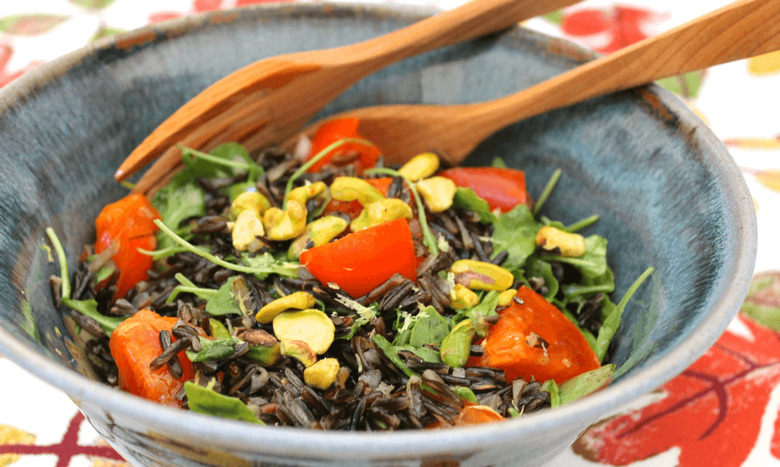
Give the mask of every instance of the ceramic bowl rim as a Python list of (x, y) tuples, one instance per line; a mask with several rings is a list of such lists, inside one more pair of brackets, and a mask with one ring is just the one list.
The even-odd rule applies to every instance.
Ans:
[[(504, 423), (457, 429), (384, 433), (324, 432), (284, 427), (247, 427), (246, 423), (226, 420), (162, 406), (125, 393), (88, 378), (48, 358), (0, 327), (0, 352), (30, 373), (65, 392), (78, 403), (82, 401), (155, 426), (160, 430), (183, 434), (186, 438), (207, 439), (221, 447), (244, 451), (258, 451), (302, 458), (363, 459), (367, 445), (374, 456), (392, 457), (400, 453), (420, 455), (465, 452), (495, 447), (563, 426), (586, 425), (631, 400), (658, 387), (688, 367), (714, 343), (737, 312), (747, 292), (755, 263), (756, 221), (752, 199), (739, 169), (721, 142), (690, 109), (670, 93), (654, 84), (646, 89), (658, 98), (660, 103), (679, 115), (681, 124), (699, 145), (712, 149), (713, 166), (723, 173), (734, 199), (735, 218), (742, 221), (741, 240), (729, 282), (731, 287), (717, 291), (713, 301), (717, 303), (686, 342), (644, 368), (597, 393), (569, 405), (537, 415), (511, 420)], [(437, 12), (434, 8), (401, 4), (387, 5), (356, 3), (324, 3), (265, 4), (225, 11), (209, 12), (168, 21), (100, 40), (30, 71), (0, 91), (0, 115), (50, 81), (65, 73), (90, 55), (113, 47), (117, 40), (146, 31), (163, 32), (164, 36), (157, 34), (152, 42), (163, 42), (169, 38), (195, 30), (209, 18), (236, 13), (240, 16), (258, 9), (276, 15), (290, 9), (320, 11), (329, 8), (359, 10), (378, 16), (395, 15), (415, 20)], [(524, 29), (523, 34), (549, 41), (549, 36)], [(594, 53), (571, 43), (572, 48), (592, 57)]]

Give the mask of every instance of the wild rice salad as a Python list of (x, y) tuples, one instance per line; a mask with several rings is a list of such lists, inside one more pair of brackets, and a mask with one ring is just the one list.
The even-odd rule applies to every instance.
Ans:
[(379, 150), (357, 134), (358, 121), (344, 119), (324, 124), (310, 142), (310, 149), (297, 156), (273, 148), (251, 155), (239, 144), (224, 144), (208, 154), (183, 148), (184, 169), (150, 199), (134, 193), (104, 208), (96, 221), (97, 243), (85, 247), (76, 272), (69, 278), (65, 255), (54, 231), (47, 231), (60, 259), (62, 277), (51, 280), (56, 303), (67, 305), (71, 319), (90, 337), (86, 345), (94, 372), (107, 383), (159, 403), (254, 423), (334, 430), (386, 430), (456, 426), (504, 420), (562, 404), (598, 389), (610, 380), (615, 365), (603, 364), (626, 302), (650, 271), (642, 275), (617, 306), (608, 296), (614, 289), (614, 277), (606, 261), (606, 238), (575, 233), (598, 220), (595, 215), (567, 227), (537, 214), (561, 173), (557, 173), (535, 203), (526, 193), (524, 173), (496, 162), (493, 167), (440, 169), (439, 158), (431, 153), (418, 154), (401, 167), (385, 168)]

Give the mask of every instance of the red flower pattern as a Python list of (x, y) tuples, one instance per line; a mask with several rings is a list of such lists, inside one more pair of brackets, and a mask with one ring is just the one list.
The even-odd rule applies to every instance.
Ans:
[[(719, 466), (739, 466), (747, 459), (756, 444), (768, 404), (772, 391), (780, 382), (780, 334), (739, 315), (738, 319), (750, 333), (752, 337), (730, 332), (725, 333), (709, 351), (682, 374), (660, 388), (661, 399), (645, 407), (603, 421), (589, 428), (574, 446), (574, 451), (591, 460), (612, 465), (623, 465), (654, 456), (675, 447), (680, 448), (679, 466), (711, 466), (714, 458)], [(780, 417), (774, 413), (775, 419), (771, 448), (772, 455), (780, 459)]]

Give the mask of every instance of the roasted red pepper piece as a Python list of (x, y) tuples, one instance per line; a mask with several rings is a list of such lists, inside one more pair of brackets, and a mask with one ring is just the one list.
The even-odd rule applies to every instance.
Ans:
[(177, 355), (183, 371), (182, 378), (171, 377), (166, 365), (153, 371), (150, 368), (150, 363), (159, 356), (163, 349), (159, 341), (159, 333), (163, 330), (171, 331), (178, 318), (163, 317), (152, 311), (144, 309), (125, 320), (112, 332), (109, 344), (110, 350), (118, 368), (118, 384), (121, 389), (144, 398), (167, 405), (180, 406), (180, 402), (175, 397), (185, 381), (194, 377), (192, 364), (183, 351)]
[(459, 187), (471, 188), (476, 194), (487, 201), (491, 210), (498, 208), (503, 212), (507, 212), (520, 203), (531, 205), (532, 201), (528, 195), (526, 189), (525, 175), (523, 171), (514, 169), (493, 167), (462, 167), (444, 170), (439, 175), (451, 179)]
[(353, 297), (359, 297), (369, 292), (396, 273), (399, 273), (413, 281), (417, 278), (417, 264), (411, 232), (407, 220), (401, 218), (349, 234), (342, 238), (326, 244), (306, 250), (300, 256), (301, 263), (319, 280), (324, 284), (333, 282)]
[[(359, 173), (376, 165), (381, 152), (377, 146), (354, 142), (350, 142), (341, 145), (309, 168), (308, 172), (315, 172), (321, 170), (326, 164), (340, 160), (344, 161), (342, 165), (354, 162)], [(312, 146), (307, 159), (310, 159), (331, 144), (345, 138), (364, 138), (358, 133), (359, 119), (355, 118), (343, 118), (328, 121), (321, 125), (316, 131), (312, 138)]]
[(513, 303), (500, 312), (498, 322), (490, 327), (487, 338), (483, 341), (484, 353), (481, 357), (469, 359), (469, 366), (485, 366), (504, 370), (507, 382), (522, 376), (527, 382), (532, 376), (538, 381), (554, 380), (559, 384), (577, 375), (600, 367), (600, 361), (578, 328), (559, 310), (532, 289), (522, 286), (518, 291), (517, 296), (524, 304)]
[(152, 266), (152, 257), (141, 253), (137, 249), (155, 250), (156, 246), (156, 240), (155, 235), (158, 229), (153, 221), (161, 217), (145, 196), (138, 194), (131, 194), (114, 203), (105, 206), (96, 220), (97, 238), (95, 249), (98, 254), (115, 244), (116, 252), (112, 258), (119, 275), (115, 297), (123, 297), (137, 282), (148, 279), (147, 272)]

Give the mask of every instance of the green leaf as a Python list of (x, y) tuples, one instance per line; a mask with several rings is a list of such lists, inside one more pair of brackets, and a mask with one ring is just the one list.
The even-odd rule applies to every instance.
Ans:
[(235, 420), (245, 421), (265, 425), (262, 421), (258, 419), (252, 410), (238, 398), (223, 395), (216, 392), (211, 389), (200, 386), (192, 382), (188, 381), (183, 384), (188, 401), (188, 406), (191, 411), (220, 417)]
[(209, 178), (231, 176), (243, 172), (248, 172), (252, 170), (258, 170), (258, 166), (251, 158), (247, 150), (243, 145), (236, 143), (226, 143), (219, 146), (207, 154), (190, 148), (182, 147), (182, 159), (192, 180), (201, 177)]
[(527, 258), (536, 250), (535, 237), (541, 225), (537, 223), (527, 205), (519, 204), (510, 211), (499, 215), (495, 223), (492, 237), (493, 243), (492, 258), (503, 251), (508, 251), (508, 256), (502, 266), (510, 270), (521, 269)]
[(622, 314), (631, 298), (642, 284), (653, 272), (653, 268), (651, 267), (641, 274), (628, 289), (618, 305), (616, 305), (606, 297), (602, 311), (603, 322), (596, 338), (596, 348), (593, 349), (600, 361), (603, 361), (610, 343), (616, 332), (620, 324)]
[(109, 337), (125, 318), (113, 317), (105, 316), (98, 312), (98, 305), (97, 301), (93, 299), (85, 300), (75, 300), (63, 297), (62, 301), (65, 305), (74, 310), (97, 321)]
[(207, 301), (205, 311), (212, 316), (221, 316), (233, 314), (241, 315), (242, 314), (241, 310), (234, 297), (232, 291), (232, 285), (236, 278), (236, 275), (228, 279)]
[(396, 350), (404, 350), (409, 351), (413, 353), (421, 358), (427, 362), (434, 363), (441, 363), (441, 360), (439, 351), (431, 349), (427, 347), (423, 347), (421, 346), (417, 347), (410, 345), (396, 345)]
[(502, 157), (497, 156), (493, 158), (491, 166), (495, 168), (508, 168), (508, 167)]
[(581, 398), (609, 384), (616, 369), (616, 365), (612, 364), (608, 364), (601, 367), (579, 375), (572, 378), (561, 384), (558, 389), (559, 397), (559, 404), (564, 405)]
[(749, 318), (770, 329), (776, 331), (780, 331), (780, 273), (774, 272), (767, 272), (756, 275), (753, 280), (749, 289), (746, 299), (741, 308), (741, 313)]
[(408, 344), (413, 347), (421, 347), (425, 344), (440, 344), (443, 338), (449, 333), (450, 327), (449, 320), (441, 316), (434, 307), (428, 306), (419, 312), (413, 325), (407, 330), (397, 335), (393, 343), (404, 344)]
[(215, 339), (230, 339), (231, 335), (227, 328), (220, 321), (213, 318), (209, 318), (209, 323), (211, 330), (211, 336)]
[(11, 35), (30, 36), (38, 35), (47, 32), (68, 19), (66, 16), (53, 15), (49, 14), (27, 14), (25, 15), (18, 15), (0, 18), (0, 32), (4, 32)]
[(235, 351), (235, 346), (242, 340), (232, 336), (227, 338), (213, 339), (209, 339), (202, 336), (198, 336), (202, 347), (198, 353), (191, 350), (186, 350), (185, 353), (192, 362), (205, 362), (223, 359), (232, 356)]
[(101, 9), (105, 8), (109, 5), (115, 1), (113, 0), (69, 0), (74, 4), (85, 8), (94, 9)]
[(551, 408), (555, 408), (561, 405), (560, 394), (558, 386), (554, 380), (546, 380), (542, 385), (541, 390), (550, 393), (550, 400)]
[(470, 188), (458, 187), (453, 200), (453, 207), (457, 209), (471, 210), (478, 214), (482, 222), (489, 223), (493, 223), (496, 221), (496, 217), (490, 210), (488, 202), (479, 196)]
[(457, 322), (461, 316), (465, 316), (467, 318), (474, 324), (478, 335), (483, 336), (485, 332), (485, 327), (484, 318), (490, 316), (497, 315), (496, 309), (498, 305), (499, 291), (488, 291), (477, 305), (473, 307), (461, 310), (453, 317), (452, 322)]
[(470, 402), (476, 404), (480, 404), (475, 394), (470, 388), (460, 386), (453, 389), (453, 390), (458, 396), (462, 401)]
[[(152, 201), (153, 205), (161, 215), (161, 219), (164, 224), (173, 230), (177, 230), (183, 221), (189, 218), (202, 216), (206, 213), (204, 194), (194, 180), (184, 171), (175, 176), (169, 184), (157, 191)], [(157, 250), (171, 248), (175, 245), (174, 240), (160, 231), (157, 236)]]
[(545, 300), (552, 301), (558, 293), (559, 287), (559, 283), (553, 272), (551, 264), (535, 256), (531, 256), (527, 261), (525, 271), (525, 277), (530, 278), (539, 277), (543, 279), (547, 288), (547, 292), (544, 296)]
[(586, 279), (598, 279), (601, 283), (606, 274), (609, 274), (606, 256), (607, 250), (607, 239), (597, 235), (593, 235), (585, 238), (585, 252), (581, 257), (548, 256), (547, 259), (551, 259), (560, 262), (570, 264), (577, 268)]
[(698, 96), (703, 82), (704, 72), (700, 70), (690, 72), (657, 80), (656, 83), (665, 88), (671, 92), (688, 99), (696, 99)]
[(246, 253), (241, 258), (242, 263), (252, 269), (252, 273), (260, 280), (264, 280), (270, 274), (276, 274), (283, 277), (297, 277), (297, 272), (300, 267), (300, 263), (286, 260), (284, 255), (279, 258), (275, 258), (271, 253), (267, 252), (261, 255), (253, 256)]

